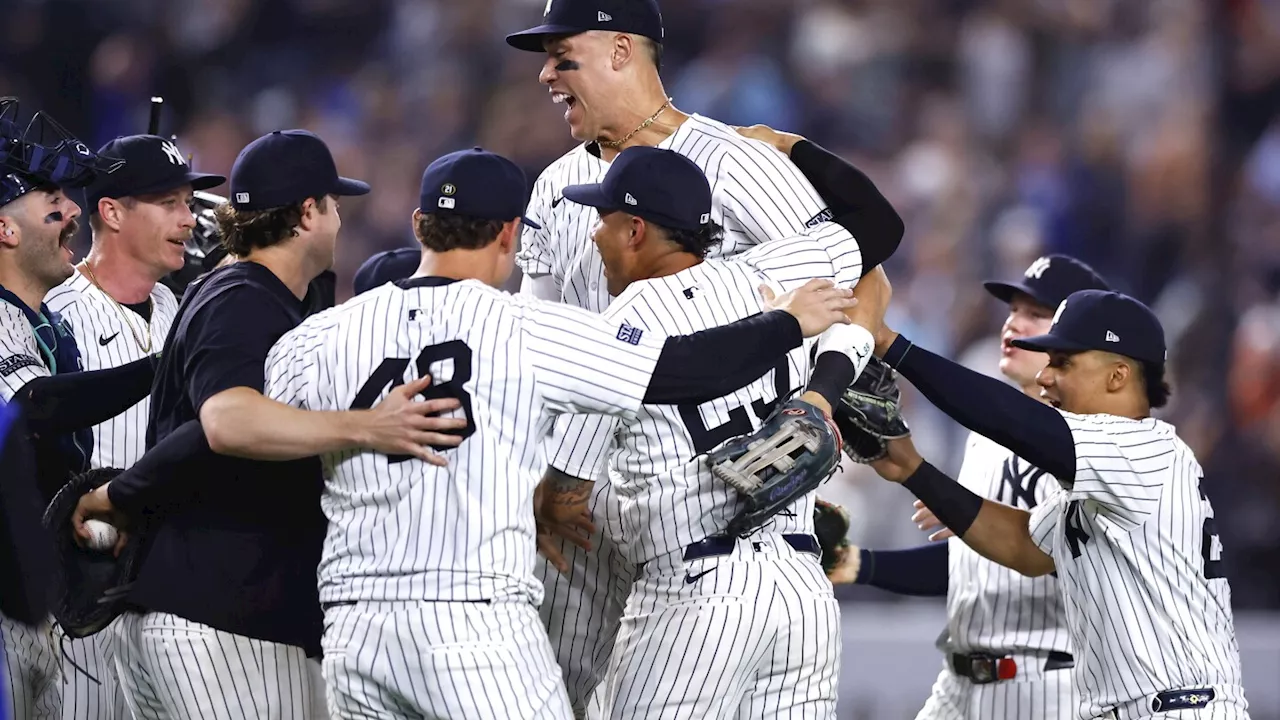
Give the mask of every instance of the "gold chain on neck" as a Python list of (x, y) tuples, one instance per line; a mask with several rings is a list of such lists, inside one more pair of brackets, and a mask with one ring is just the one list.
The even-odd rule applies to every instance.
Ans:
[(638, 133), (652, 125), (661, 114), (665, 110), (672, 104), (672, 98), (667, 98), (666, 102), (654, 113), (633, 130), (621, 139), (614, 141), (597, 140), (598, 145), (603, 148), (618, 149)]
[[(134, 325), (129, 320), (124, 309), (114, 297), (106, 291), (97, 279), (87, 258), (82, 263), (85, 273), (92, 283), (96, 287), (108, 298), (115, 307), (122, 321), (130, 330), (139, 348), (146, 354), (151, 354), (153, 340), (150, 319), (144, 320), (146, 341), (145, 346)], [(154, 317), (154, 302), (149, 295), (147, 302), (150, 313)]]

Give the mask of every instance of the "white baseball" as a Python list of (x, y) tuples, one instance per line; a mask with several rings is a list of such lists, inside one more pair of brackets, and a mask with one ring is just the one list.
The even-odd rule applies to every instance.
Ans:
[(89, 549), (97, 551), (107, 551), (113, 549), (118, 539), (118, 531), (114, 526), (104, 521), (93, 519), (85, 520), (84, 526), (91, 535), (87, 543)]

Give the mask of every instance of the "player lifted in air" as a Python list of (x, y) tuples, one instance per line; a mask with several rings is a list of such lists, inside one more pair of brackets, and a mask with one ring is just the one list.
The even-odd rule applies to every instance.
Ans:
[(782, 309), (691, 336), (674, 337), (565, 305), (496, 290), (510, 275), (528, 192), (523, 173), (507, 159), (475, 149), (443, 156), (425, 170), (414, 230), (425, 250), (415, 277), (377, 288), (306, 321), (279, 341), (268, 358), (267, 391), (271, 396), (310, 410), (365, 407), (399, 384), (430, 374), (433, 384), (425, 395), (458, 399), (461, 443), (444, 468), (403, 457), (354, 452), (326, 453), (323, 507), (330, 524), (320, 568), (320, 598), (325, 607), (324, 667), (332, 712), (342, 716), (469, 718), (572, 718), (561, 674), (536, 609), (543, 587), (532, 572), (536, 553), (534, 491), (544, 468), (541, 442), (559, 412), (590, 412), (635, 417), (642, 403), (701, 403), (753, 382), (808, 337), (846, 319), (843, 311), (853, 305), (850, 291), (817, 281), (774, 300)]
[[(666, 95), (660, 76), (664, 29), (656, 0), (549, 0), (541, 25), (507, 36), (514, 48), (545, 55), (539, 78), (554, 102), (563, 104), (570, 133), (582, 143), (545, 169), (535, 183), (528, 213), (542, 228), (524, 230), (517, 261), (525, 275), (521, 291), (602, 313), (611, 300), (602, 258), (590, 238), (597, 218), (594, 209), (564, 200), (563, 189), (570, 185), (599, 182), (620, 150), (635, 146), (654, 146), (682, 153), (704, 170), (712, 190), (711, 220), (723, 229), (723, 241), (709, 251), (709, 257), (728, 257), (757, 244), (794, 236), (831, 218), (831, 210), (798, 168), (773, 148), (747, 138), (715, 119), (680, 112)], [(609, 483), (597, 475), (590, 504), (599, 532), (591, 540), (591, 551), (566, 543), (564, 553), (573, 568), (564, 575), (540, 560), (539, 571), (548, 593), (541, 610), (576, 709), (581, 715), (604, 670), (634, 570), (617, 549), (617, 503)], [(547, 448), (547, 458), (578, 466), (611, 440), (601, 427), (585, 427), (574, 437)], [(891, 234), (901, 220), (873, 187), (860, 206), (854, 235)]]

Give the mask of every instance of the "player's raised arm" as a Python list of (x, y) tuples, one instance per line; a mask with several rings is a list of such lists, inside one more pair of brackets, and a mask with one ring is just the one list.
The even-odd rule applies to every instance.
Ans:
[[(831, 221), (840, 226), (856, 239), (860, 249), (860, 261), (864, 272), (880, 265), (897, 250), (906, 228), (898, 213), (868, 177), (849, 162), (802, 136), (776, 131), (761, 124), (737, 130), (742, 135), (771, 145), (789, 158), (827, 203)], [(820, 228), (823, 224), (816, 224), (808, 229)]]

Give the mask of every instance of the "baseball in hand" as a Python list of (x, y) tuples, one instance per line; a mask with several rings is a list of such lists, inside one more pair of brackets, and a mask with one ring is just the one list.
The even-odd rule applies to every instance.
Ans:
[(118, 531), (114, 526), (101, 520), (89, 519), (83, 523), (90, 536), (86, 546), (90, 549), (96, 551), (109, 551), (113, 549), (118, 539)]

